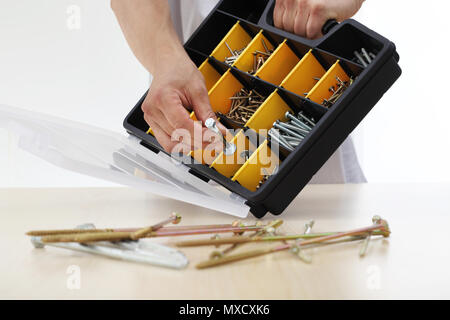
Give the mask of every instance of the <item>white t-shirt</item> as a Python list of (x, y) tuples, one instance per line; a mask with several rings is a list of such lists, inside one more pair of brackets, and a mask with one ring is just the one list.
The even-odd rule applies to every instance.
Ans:
[[(367, 182), (359, 164), (351, 137), (349, 137), (344, 142), (317, 173), (309, 183), (360, 183)], [(171, 7), (174, 24), (180, 37), (185, 42), (194, 31), (206, 17), (219, 1), (217, 0), (169, 0)]]

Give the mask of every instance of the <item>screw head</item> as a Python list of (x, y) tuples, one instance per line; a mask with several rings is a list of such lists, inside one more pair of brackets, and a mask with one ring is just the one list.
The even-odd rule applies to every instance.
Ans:
[(219, 251), (213, 251), (210, 255), (210, 259), (218, 259), (222, 257), (223, 257), (223, 253)]
[(223, 151), (225, 155), (230, 156), (228, 155), (233, 155), (236, 151), (237, 150), (237, 146), (235, 144), (231, 143), (227, 143), (225, 149)]
[(298, 254), (300, 250), (298, 246), (292, 246), (290, 250), (292, 253), (297, 254)]
[(309, 221), (309, 222), (305, 224), (305, 228), (306, 227), (312, 228), (314, 225), (315, 221), (313, 220)]
[(206, 118), (205, 125), (206, 127), (210, 129), (214, 128), (216, 125), (216, 121), (212, 118), (208, 118), (207, 120)]
[(36, 236), (32, 236), (31, 238), (31, 242), (35, 248), (40, 249), (45, 247), (44, 243), (41, 242), (41, 237)]
[(270, 234), (276, 233), (274, 232), (276, 231), (274, 227), (270, 227), (268, 228), (267, 228), (266, 232)]
[(242, 223), (242, 221), (240, 220), (236, 220), (232, 222), (232, 227), (237, 227), (241, 225)]
[(378, 224), (382, 219), (379, 215), (376, 215), (372, 217), (372, 221), (374, 224)]
[(181, 216), (181, 215), (175, 212), (174, 212), (170, 215), (175, 219), (172, 222), (172, 224), (176, 224), (180, 223), (182, 217)]

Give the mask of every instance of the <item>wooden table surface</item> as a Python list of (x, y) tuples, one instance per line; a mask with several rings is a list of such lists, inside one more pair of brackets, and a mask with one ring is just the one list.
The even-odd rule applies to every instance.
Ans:
[[(196, 224), (230, 223), (233, 217), (180, 202), (150, 195), (136, 190), (121, 188), (45, 189), (0, 189), (0, 245), (1, 253), (0, 276), (0, 299), (7, 299), (82, 299), (86, 298), (113, 299), (302, 299), (439, 298), (450, 299), (450, 184), (369, 184), (365, 185), (320, 185), (308, 186), (283, 214), (284, 224), (280, 230), (287, 233), (303, 232), (305, 221), (315, 219), (314, 231), (339, 231), (371, 225), (371, 216), (378, 214), (387, 219), (392, 230), (391, 238), (370, 241), (367, 257), (358, 257), (360, 243), (354, 243), (311, 249), (312, 263), (307, 265), (288, 252), (282, 252), (215, 268), (200, 270), (195, 269), (195, 264), (207, 258), (213, 247), (190, 248), (183, 250), (191, 262), (185, 270), (174, 270), (116, 260), (57, 248), (34, 249), (24, 232), (32, 229), (69, 228), (92, 221), (98, 227), (131, 227), (145, 226), (163, 220), (172, 210), (181, 213), (183, 225)], [(79, 289), (70, 285), (74, 269), (79, 271)], [(274, 216), (267, 216), (264, 221), (272, 220)], [(157, 239), (166, 244), (170, 239)], [(246, 221), (255, 222), (250, 216)]]

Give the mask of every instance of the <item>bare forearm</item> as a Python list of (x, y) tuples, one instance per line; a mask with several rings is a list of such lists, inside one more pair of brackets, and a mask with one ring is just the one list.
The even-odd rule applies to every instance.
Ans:
[(167, 0), (111, 0), (111, 6), (116, 16), (127, 41), (133, 52), (142, 65), (151, 73), (155, 73), (156, 70), (161, 61), (166, 61), (169, 56), (173, 59), (180, 58), (186, 60), (187, 56), (180, 42), (174, 29)]

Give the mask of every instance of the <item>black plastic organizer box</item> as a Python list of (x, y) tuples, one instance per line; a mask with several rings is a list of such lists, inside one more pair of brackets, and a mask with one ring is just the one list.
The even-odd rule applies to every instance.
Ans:
[[(402, 71), (398, 65), (399, 57), (392, 42), (353, 20), (327, 25), (326, 35), (318, 40), (309, 40), (273, 27), (273, 0), (249, 0), (243, 1), (223, 0), (214, 9), (185, 44), (185, 50), (204, 75), (213, 110), (225, 114), (229, 109), (229, 98), (242, 88), (255, 89), (267, 98), (256, 118), (248, 121), (240, 134), (259, 137), (257, 144), (252, 150), (253, 154), (264, 148), (270, 148), (274, 143), (271, 138), (258, 135), (258, 130), (277, 120), (284, 121), (286, 109), (297, 116), (300, 112), (317, 123), (299, 145), (291, 153), (278, 145), (281, 164), (265, 183), (256, 187), (262, 178), (255, 168), (246, 162), (238, 167), (221, 167), (202, 163), (202, 159), (194, 164), (187, 164), (190, 173), (205, 181), (212, 180), (245, 199), (252, 213), (259, 218), (267, 213), (280, 214), (297, 195), (399, 77)], [(145, 94), (125, 119), (124, 126), (129, 133), (138, 137), (143, 145), (155, 152), (165, 152), (156, 140), (144, 119), (141, 107)], [(271, 55), (254, 76), (247, 72), (253, 50), (261, 50), (261, 39), (265, 39), (265, 45), (270, 47)], [(321, 103), (332, 95), (329, 86), (339, 77), (351, 84), (334, 104), (327, 107)], [(230, 50), (227, 46), (234, 50), (246, 48), (232, 66), (223, 62)], [(362, 48), (371, 54), (371, 63), (364, 63), (355, 58), (355, 51), (360, 52)], [(226, 118), (220, 121), (231, 128)]]

